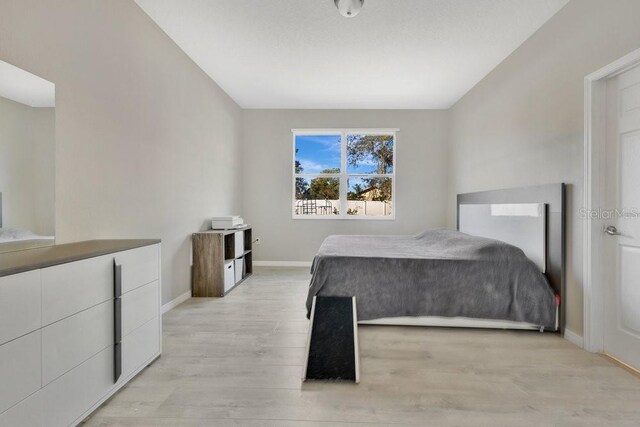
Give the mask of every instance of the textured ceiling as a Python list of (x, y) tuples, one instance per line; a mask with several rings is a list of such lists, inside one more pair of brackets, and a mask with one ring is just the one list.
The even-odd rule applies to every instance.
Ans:
[(355, 18), (343, 18), (330, 0), (135, 0), (145, 12), (216, 82), (243, 108), (372, 108), (411, 109), (450, 107), (560, 9), (569, 0), (366, 0), (361, 13)]

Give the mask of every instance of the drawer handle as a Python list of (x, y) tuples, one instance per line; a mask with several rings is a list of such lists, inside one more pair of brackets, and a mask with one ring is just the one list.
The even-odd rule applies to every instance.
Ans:
[(122, 342), (122, 309), (121, 311), (122, 302), (121, 298), (115, 298), (114, 301), (114, 343), (116, 344)]
[(122, 365), (122, 343), (119, 342), (114, 345), (114, 384), (117, 383), (117, 382), (121, 375)]
[(114, 258), (114, 384), (118, 381), (121, 375), (122, 369), (122, 311), (121, 306), (122, 302), (121, 298), (122, 292), (122, 265), (118, 264)]
[(117, 263), (114, 258), (114, 298), (120, 298), (122, 293), (122, 265)]

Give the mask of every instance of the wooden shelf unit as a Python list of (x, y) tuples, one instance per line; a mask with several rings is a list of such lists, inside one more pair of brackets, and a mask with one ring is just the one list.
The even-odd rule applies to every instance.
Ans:
[[(223, 297), (252, 274), (253, 270), (252, 257), (252, 230), (250, 225), (242, 228), (223, 230), (210, 230), (203, 232), (193, 233), (192, 238), (193, 263), (192, 272), (192, 297)], [(225, 290), (225, 271), (231, 261), (233, 263), (234, 277), (234, 283), (230, 287), (228, 282)], [(243, 266), (242, 278), (236, 279), (238, 274), (235, 270), (238, 259)], [(239, 237), (243, 248), (236, 248), (236, 241)], [(238, 233), (242, 233), (241, 237)]]

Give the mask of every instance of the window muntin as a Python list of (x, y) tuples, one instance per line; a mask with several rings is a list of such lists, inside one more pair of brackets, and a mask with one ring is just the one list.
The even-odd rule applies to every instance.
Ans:
[(293, 168), (293, 218), (342, 219), (395, 219), (394, 203), (395, 175), (396, 130), (365, 130), (293, 130), (294, 163)]

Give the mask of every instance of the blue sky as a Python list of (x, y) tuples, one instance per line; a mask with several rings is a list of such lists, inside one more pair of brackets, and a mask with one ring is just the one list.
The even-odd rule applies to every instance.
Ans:
[[(324, 170), (334, 168), (340, 168), (341, 135), (297, 135), (295, 140), (298, 151), (296, 154), (296, 160), (300, 161), (304, 173), (311, 174), (320, 173)], [(376, 161), (371, 157), (362, 161), (360, 165), (354, 166), (348, 165), (347, 170), (348, 173), (370, 173), (375, 171)]]
[(296, 154), (296, 160), (300, 161), (303, 168), (303, 173), (321, 173), (323, 170), (333, 168), (340, 168), (341, 135), (296, 135), (296, 148), (298, 151)]

